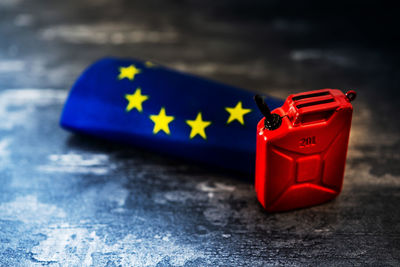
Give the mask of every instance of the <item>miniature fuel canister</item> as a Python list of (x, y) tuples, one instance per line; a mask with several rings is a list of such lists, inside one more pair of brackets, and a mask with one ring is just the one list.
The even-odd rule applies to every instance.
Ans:
[(355, 99), (356, 94), (353, 90), (343, 94), (340, 90), (330, 89), (326, 89), (290, 95), (282, 106), (270, 112), (260, 95), (255, 97), (258, 107), (265, 117), (258, 123), (257, 134), (255, 188), (258, 200), (267, 211), (283, 211), (320, 204), (336, 197), (340, 192), (342, 187), (349, 136), (352, 117), (352, 106), (351, 101)]

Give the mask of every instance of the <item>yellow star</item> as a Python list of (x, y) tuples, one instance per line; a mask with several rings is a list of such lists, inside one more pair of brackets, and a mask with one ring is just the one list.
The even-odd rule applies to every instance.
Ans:
[(135, 76), (136, 75), (142, 72), (141, 71), (141, 70), (135, 67), (135, 65), (131, 65), (127, 67), (120, 67), (119, 69), (120, 73), (118, 77), (119, 80), (126, 78), (130, 80), (133, 80)]
[(235, 120), (239, 121), (242, 125), (244, 125), (244, 121), (243, 116), (248, 113), (251, 112), (251, 109), (246, 109), (242, 107), (242, 103), (240, 100), (235, 107), (231, 108), (227, 107), (225, 108), (228, 113), (230, 113), (230, 115), (227, 121), (227, 125), (228, 124)]
[(146, 61), (145, 64), (146, 67), (151, 68), (156, 66), (156, 64), (150, 61)]
[(128, 112), (135, 108), (140, 112), (142, 112), (142, 103), (148, 99), (149, 97), (146, 95), (142, 95), (141, 92), (141, 88), (137, 88), (134, 94), (126, 94), (125, 97), (128, 101), (129, 102), (126, 108), (127, 113)]
[(186, 120), (186, 122), (192, 129), (191, 128), (190, 139), (194, 138), (198, 133), (204, 139), (206, 139), (207, 138), (205, 132), (205, 128), (209, 126), (212, 123), (209, 121), (203, 121), (201, 112), (199, 112), (195, 120)]
[(154, 122), (153, 134), (157, 134), (160, 130), (164, 131), (166, 134), (170, 134), (170, 132), (168, 124), (174, 120), (174, 117), (172, 116), (167, 116), (164, 107), (162, 107), (158, 115), (150, 115), (150, 119)]

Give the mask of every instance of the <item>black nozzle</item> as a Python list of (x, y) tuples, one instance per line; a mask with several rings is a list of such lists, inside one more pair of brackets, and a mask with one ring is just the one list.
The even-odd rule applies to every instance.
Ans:
[(264, 123), (266, 129), (270, 130), (274, 130), (280, 127), (281, 123), (282, 123), (282, 119), (278, 114), (272, 113), (271, 112), (267, 104), (265, 103), (264, 98), (259, 95), (254, 95), (254, 99), (261, 113), (263, 114), (265, 118)]

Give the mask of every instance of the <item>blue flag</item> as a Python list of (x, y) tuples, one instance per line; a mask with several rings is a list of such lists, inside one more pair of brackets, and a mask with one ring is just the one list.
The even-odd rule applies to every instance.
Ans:
[[(144, 62), (135, 60), (106, 58), (95, 63), (82, 74), (72, 88), (63, 110), (60, 123), (66, 129), (110, 140), (151, 149), (165, 153), (222, 167), (247, 172), (253, 172), (255, 164), (256, 134), (256, 126), (262, 116), (253, 100), (254, 93), (238, 88), (166, 68), (148, 61)], [(264, 100), (272, 110), (282, 105), (284, 100), (268, 97)]]

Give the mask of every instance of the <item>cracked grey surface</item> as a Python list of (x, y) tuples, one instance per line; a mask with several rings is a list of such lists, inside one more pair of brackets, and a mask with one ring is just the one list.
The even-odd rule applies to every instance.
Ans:
[[(352, 40), (341, 34), (339, 42), (328, 31), (336, 29), (333, 22), (322, 28), (312, 20), (280, 16), (260, 17), (257, 7), (274, 9), (279, 3), (256, 1), (246, 4), (236, 1), (230, 2), (232, 9), (241, 9), (238, 13), (228, 11), (220, 4), (209, 1), (184, 1), (146, 2), (90, 0), (57, 2), (53, 1), (1, 0), (0, 8), (0, 266), (7, 266), (217, 266), (314, 265), (332, 266), (343, 265), (373, 265), (398, 266), (400, 262), (400, 193), (399, 76), (395, 58), (398, 54), (388, 48), (364, 45), (363, 39)], [(108, 55), (149, 59), (175, 68), (283, 98), (291, 93), (328, 87), (357, 90), (359, 97), (354, 103), (355, 108), (343, 192), (334, 201), (311, 208), (282, 213), (271, 214), (265, 213), (255, 198), (252, 178), (245, 175), (210, 169), (135, 148), (130, 148), (66, 132), (58, 127), (59, 116), (69, 88), (85, 67), (95, 60)]]

